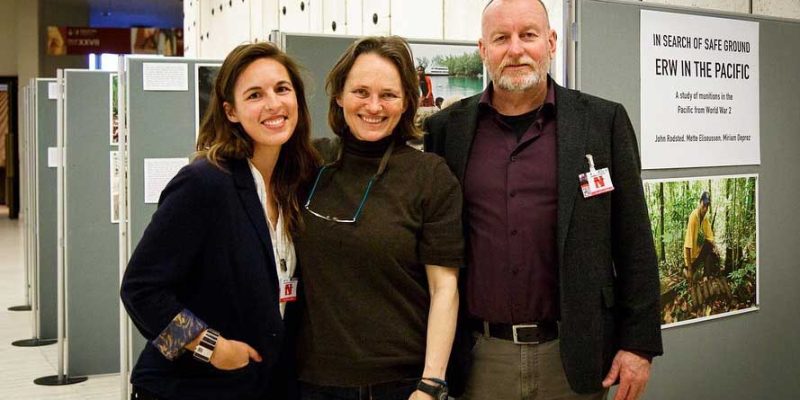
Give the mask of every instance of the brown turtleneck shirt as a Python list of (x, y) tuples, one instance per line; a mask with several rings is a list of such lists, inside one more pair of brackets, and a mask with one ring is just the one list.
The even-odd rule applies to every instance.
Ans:
[[(358, 386), (418, 377), (422, 371), (425, 357), (427, 317), (430, 303), (425, 264), (461, 268), (463, 261), (463, 238), (461, 220), (462, 195), (457, 181), (441, 157), (421, 152), (397, 142), (384, 174), (373, 184), (357, 223), (338, 223), (325, 220), (303, 211), (305, 230), (294, 239), (305, 303), (298, 343), (298, 363), (300, 380), (311, 384), (333, 386)], [(377, 142), (362, 142), (349, 137), (345, 140), (341, 164), (324, 170), (309, 205), (312, 210), (323, 215), (347, 219), (353, 216), (364, 194), (368, 181), (376, 172), (390, 138)]]

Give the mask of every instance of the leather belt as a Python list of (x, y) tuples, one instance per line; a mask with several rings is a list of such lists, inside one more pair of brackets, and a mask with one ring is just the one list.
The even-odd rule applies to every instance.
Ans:
[(477, 321), (473, 328), (478, 332), (488, 336), (500, 339), (513, 341), (516, 344), (538, 344), (554, 340), (558, 338), (558, 327), (556, 322), (543, 322), (523, 324), (490, 323), (485, 321)]

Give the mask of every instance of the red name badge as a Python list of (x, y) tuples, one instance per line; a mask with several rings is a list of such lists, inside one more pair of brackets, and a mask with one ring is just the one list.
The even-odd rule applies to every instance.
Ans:
[(282, 303), (293, 302), (297, 300), (297, 288), (299, 283), (297, 279), (282, 279), (280, 286), (280, 294), (279, 301)]
[(608, 168), (604, 168), (597, 170), (595, 169), (593, 159), (591, 155), (587, 153), (586, 157), (589, 164), (590, 171), (579, 175), (579, 179), (582, 192), (584, 198), (587, 198), (595, 196), (608, 192), (613, 191), (614, 189)]

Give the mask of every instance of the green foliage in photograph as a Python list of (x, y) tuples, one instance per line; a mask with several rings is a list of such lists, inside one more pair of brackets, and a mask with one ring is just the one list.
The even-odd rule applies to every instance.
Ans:
[[(756, 177), (743, 177), (662, 182), (646, 182), (644, 187), (658, 260), (661, 283), (662, 323), (668, 324), (752, 307), (756, 304), (757, 241), (756, 208)], [(711, 202), (705, 217), (710, 224), (714, 239), (709, 245), (716, 250), (697, 272), (686, 267), (684, 242), (690, 214), (699, 207), (702, 192), (708, 192)], [(706, 240), (701, 230), (696, 242), (702, 243)]]
[(112, 74), (112, 94), (111, 92), (113, 108), (114, 112), (116, 112), (118, 107), (118, 85), (119, 79), (118, 75), (114, 74), (113, 76)]
[(479, 76), (482, 72), (482, 62), (478, 51), (477, 50), (471, 53), (465, 53), (461, 55), (436, 56), (431, 60), (433, 65), (439, 65), (447, 67), (451, 76), (468, 76), (472, 77)]
[(110, 95), (111, 99), (111, 116), (110, 114), (111, 122), (110, 133), (111, 137), (110, 140), (111, 144), (118, 144), (119, 134), (119, 112), (118, 101), (119, 79), (118, 74), (111, 74), (111, 91)]

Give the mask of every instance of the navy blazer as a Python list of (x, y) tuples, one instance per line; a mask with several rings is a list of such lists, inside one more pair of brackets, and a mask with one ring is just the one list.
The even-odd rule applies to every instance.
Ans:
[[(158, 208), (131, 258), (122, 282), (121, 298), (134, 324), (148, 341), (132, 373), (131, 383), (166, 399), (229, 399), (286, 398), (285, 385), (289, 378), (280, 374), (291, 371), (291, 346), (286, 344), (287, 331), (278, 306), (278, 280), (266, 218), (258, 197), (252, 175), (246, 160), (236, 160), (225, 164), (226, 172), (201, 158), (182, 168), (162, 192)], [(246, 367), (233, 371), (222, 371), (194, 359), (187, 350), (174, 361), (167, 360), (151, 343), (182, 309), (187, 309), (226, 338), (247, 343), (263, 357), (263, 363), (252, 362)], [(286, 310), (286, 325), (290, 324), (295, 312), (291, 304)]]
[[(558, 180), (557, 242), (561, 317), (559, 327), (561, 356), (569, 383), (575, 392), (584, 393), (598, 391), (616, 353), (620, 349), (658, 355), (663, 353), (660, 326), (659, 283), (657, 263), (648, 214), (642, 187), (638, 149), (634, 131), (622, 105), (556, 85), (556, 104)], [(479, 94), (456, 103), (425, 120), (425, 150), (442, 155), (462, 184), (477, 125)], [(592, 154), (597, 169), (608, 167), (615, 191), (586, 199), (582, 197), (578, 176), (589, 170), (585, 154)]]

